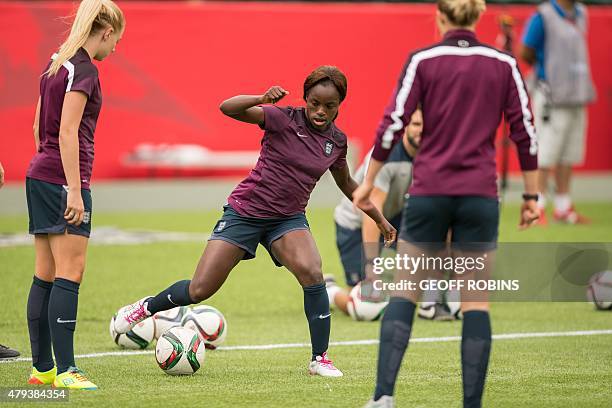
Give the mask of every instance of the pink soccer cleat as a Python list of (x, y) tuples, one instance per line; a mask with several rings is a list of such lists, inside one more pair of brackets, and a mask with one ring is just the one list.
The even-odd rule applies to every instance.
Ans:
[(325, 352), (320, 356), (316, 356), (316, 359), (309, 364), (308, 370), (311, 375), (318, 375), (326, 377), (339, 377), (343, 376), (343, 373), (333, 365), (333, 362), (327, 358), (327, 353)]
[(126, 306), (120, 309), (115, 316), (114, 321), (114, 329), (119, 334), (127, 333), (129, 331), (137, 324), (151, 316), (151, 315), (146, 308), (146, 302), (152, 297), (146, 297), (132, 304)]

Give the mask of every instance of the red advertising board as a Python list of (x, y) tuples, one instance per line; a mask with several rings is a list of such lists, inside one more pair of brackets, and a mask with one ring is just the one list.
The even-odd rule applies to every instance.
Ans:
[[(223, 116), (217, 107), (223, 99), (240, 93), (262, 93), (271, 85), (279, 84), (292, 93), (283, 102), (293, 105), (302, 104), (302, 81), (312, 69), (321, 64), (337, 65), (345, 72), (349, 80), (348, 95), (337, 122), (363, 154), (371, 144), (376, 127), (409, 52), (437, 40), (433, 5), (409, 4), (235, 3), (172, 3), (119, 3), (126, 14), (127, 29), (116, 53), (98, 65), (104, 101), (96, 135), (95, 180), (149, 175), (126, 164), (126, 157), (141, 144), (194, 144), (203, 146), (214, 156), (214, 151), (252, 151), (258, 149), (261, 133), (257, 127), (239, 123)], [(34, 149), (32, 125), (40, 75), (48, 59), (63, 39), (69, 26), (59, 17), (74, 13), (74, 2), (39, 3), (0, 2), (0, 159), (6, 168), (8, 181), (22, 180)], [(589, 122), (587, 160), (581, 170), (612, 171), (612, 68), (612, 7), (590, 7), (589, 40), (593, 76), (599, 95), (597, 102), (589, 108)], [(493, 44), (499, 32), (497, 18), (502, 12), (512, 15), (517, 23), (516, 31), (519, 38), (524, 22), (534, 10), (534, 6), (489, 6), (477, 31), (483, 41)], [(228, 174), (236, 164), (208, 169), (207, 174)], [(191, 174), (187, 171), (161, 172), (157, 175)], [(514, 157), (510, 168), (517, 167)]]

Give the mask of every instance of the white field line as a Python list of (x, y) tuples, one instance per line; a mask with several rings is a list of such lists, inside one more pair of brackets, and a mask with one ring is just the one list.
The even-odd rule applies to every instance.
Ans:
[[(492, 336), (494, 340), (507, 340), (531, 338), (562, 337), (584, 336), (607, 335), (612, 335), (612, 329), (605, 330), (568, 331), (562, 332), (548, 332), (516, 333), (498, 334)], [(311, 347), (311, 343), (287, 343), (283, 344), (252, 345), (236, 346), (222, 346), (217, 349), (225, 351), (246, 350), (266, 350), (296, 348), (307, 348)], [(75, 358), (95, 358), (113, 356), (129, 356), (153, 354), (154, 350), (143, 350), (139, 351), (123, 351), (105, 352), (76, 355)], [(453, 342), (461, 340), (461, 336), (450, 336), (446, 337), (434, 337), (412, 338), (409, 343), (432, 343)], [(380, 341), (376, 339), (369, 339), (367, 340), (361, 340), (330, 342), (330, 346), (345, 346), (368, 345), (376, 345)], [(30, 357), (24, 357), (15, 359), (0, 361), (0, 363), (20, 362), (31, 361)]]

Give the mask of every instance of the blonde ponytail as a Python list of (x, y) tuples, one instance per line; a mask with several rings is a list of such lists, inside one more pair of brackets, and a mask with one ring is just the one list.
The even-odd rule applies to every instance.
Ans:
[(486, 10), (485, 0), (438, 0), (437, 2), (438, 8), (449, 20), (453, 25), (460, 27), (467, 27), (476, 23), (481, 14)]
[(90, 35), (101, 29), (111, 27), (116, 31), (122, 31), (125, 23), (123, 13), (115, 3), (111, 0), (83, 0), (80, 4), (78, 9), (68, 37), (60, 47), (46, 74), (50, 76), (57, 74), (61, 66), (68, 60), (73, 57), (76, 53), (85, 43)]

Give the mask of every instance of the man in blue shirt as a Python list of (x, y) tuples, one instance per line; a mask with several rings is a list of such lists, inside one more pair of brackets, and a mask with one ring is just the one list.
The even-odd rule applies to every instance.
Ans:
[(588, 219), (575, 212), (569, 192), (572, 167), (583, 163), (585, 152), (586, 115), (585, 105), (594, 99), (594, 89), (591, 81), (586, 39), (587, 25), (587, 15), (585, 6), (572, 0), (551, 0), (540, 5), (537, 11), (528, 21), (523, 38), (521, 53), (523, 60), (534, 67), (534, 74), (537, 84), (532, 90), (532, 95), (536, 129), (538, 130), (539, 154), (538, 160), (540, 169), (539, 188), (540, 192), (539, 203), (541, 209), (540, 224), (545, 223), (544, 210), (546, 203), (545, 194), (548, 189), (548, 176), (554, 169), (556, 185), (553, 216), (556, 221), (573, 224), (580, 223), (587, 223)]

